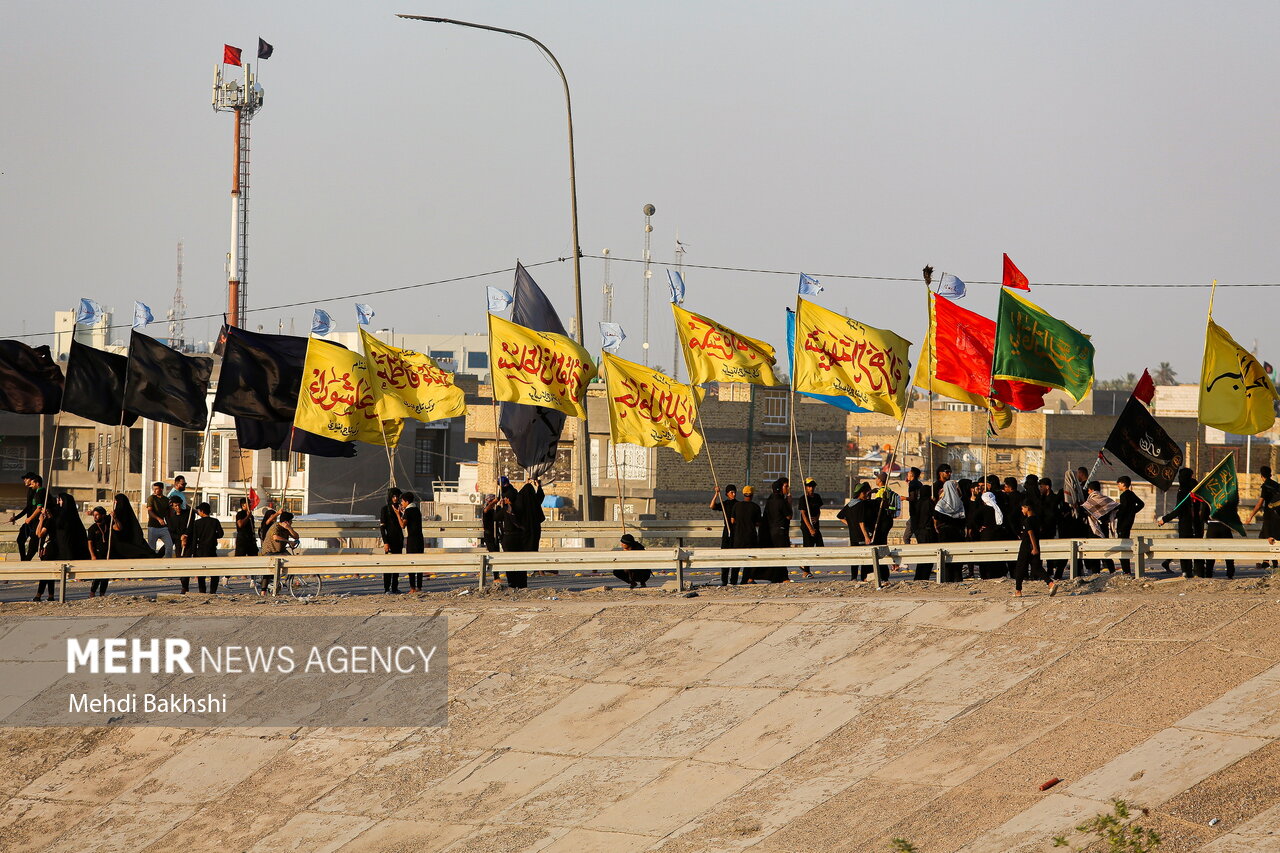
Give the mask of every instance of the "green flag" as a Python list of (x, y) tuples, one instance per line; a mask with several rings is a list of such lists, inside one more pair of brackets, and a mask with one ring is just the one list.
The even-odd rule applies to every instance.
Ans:
[(1233, 450), (1212, 469), (1178, 505), (1189, 499), (1202, 501), (1209, 507), (1209, 516), (1226, 524), (1242, 536), (1247, 535), (1236, 512), (1226, 513), (1219, 517), (1219, 510), (1228, 505), (1238, 505), (1238, 482), (1235, 464), (1235, 455)]
[(1065, 390), (1078, 402), (1086, 395), (1094, 381), (1094, 347), (1087, 336), (1007, 288), (1001, 288), (992, 378), (1022, 381)]

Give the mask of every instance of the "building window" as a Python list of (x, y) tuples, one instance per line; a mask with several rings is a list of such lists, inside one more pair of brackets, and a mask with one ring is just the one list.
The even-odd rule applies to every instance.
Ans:
[(447, 431), (419, 429), (416, 434), (414, 451), (414, 478), (428, 481), (442, 479), (446, 449)]
[(434, 360), (442, 364), (440, 366), (446, 366), (450, 368), (454, 367), (455, 363), (455, 352), (451, 350), (431, 350), (428, 355)]
[(128, 468), (128, 473), (133, 474), (141, 474), (142, 470), (143, 431), (139, 428), (130, 428), (128, 438), (129, 444), (128, 451), (129, 455)]
[(759, 393), (758, 401), (762, 403), (763, 409), (762, 426), (788, 426), (788, 392), (766, 391)]
[(189, 471), (200, 469), (200, 445), (202, 433), (198, 431), (185, 431), (182, 435), (181, 470)]
[(761, 477), (763, 481), (769, 482), (786, 475), (788, 456), (788, 445), (784, 443), (762, 443), (758, 447), (761, 469)]
[(483, 351), (479, 352), (467, 352), (466, 367), (470, 370), (487, 370), (489, 366), (488, 353)]
[(223, 439), (221, 433), (210, 433), (208, 441), (209, 451), (208, 455), (210, 471), (221, 471), (222, 467)]

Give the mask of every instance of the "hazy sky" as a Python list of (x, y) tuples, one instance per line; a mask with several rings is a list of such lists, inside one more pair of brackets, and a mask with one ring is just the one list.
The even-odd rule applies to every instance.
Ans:
[[(1280, 17), (1275, 2), (792, 2), (219, 2), (9, 2), (0, 7), (4, 49), (5, 132), (0, 154), (0, 240), (7, 302), (0, 337), (51, 330), (53, 312), (89, 295), (127, 315), (138, 298), (162, 314), (173, 296), (176, 242), (185, 240), (185, 296), (191, 316), (223, 311), (230, 224), (232, 117), (210, 109), (212, 73), (225, 41), (253, 54), (259, 34), (277, 47), (259, 71), (267, 103), (253, 124), (249, 289), (251, 308), (405, 285), (567, 256), (570, 244), (564, 111), (559, 79), (532, 45), (505, 36), (394, 18), (396, 12), (452, 16), (531, 32), (554, 50), (568, 73), (575, 107), (581, 242), (585, 254), (641, 255), (644, 203), (654, 203), (653, 362), (671, 363), (671, 322), (663, 284), (677, 229), (692, 263), (828, 273), (915, 277), (925, 263), (972, 280), (999, 278), (1001, 252), (1008, 252), (1032, 281), (1134, 283), (1280, 282), (1276, 211), (1280, 60), (1272, 43)], [(1170, 361), (1185, 381), (1198, 375), (1208, 290), (1034, 287), (1031, 299), (1095, 337), (1099, 379)], [(782, 347), (784, 307), (793, 303), (796, 277), (688, 269), (687, 305)], [(503, 276), (367, 298), (384, 324), (405, 332), (481, 331), (485, 284), (510, 286)], [(926, 324), (921, 284), (827, 279), (819, 302), (917, 342)], [(1215, 319), (1275, 363), (1280, 287), (1218, 289)], [(630, 335), (621, 354), (640, 361), (640, 266), (614, 262), (615, 314)], [(533, 270), (567, 321), (573, 312), (571, 263)], [(583, 260), (589, 347), (597, 349), (603, 265)], [(252, 313), (246, 325), (274, 331), (280, 321), (309, 329), (310, 307)], [(975, 285), (963, 305), (991, 314), (997, 287)], [(321, 303), (349, 331), (355, 311), (345, 302)], [(188, 337), (206, 338), (215, 320), (189, 322)]]

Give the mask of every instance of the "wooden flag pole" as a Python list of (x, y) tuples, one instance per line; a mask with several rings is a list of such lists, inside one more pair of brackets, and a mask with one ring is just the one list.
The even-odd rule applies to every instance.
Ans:
[(611, 437), (610, 442), (611, 455), (614, 469), (616, 487), (618, 492), (618, 516), (622, 536), (626, 534), (625, 511), (625, 495), (622, 482), (621, 474), (617, 459), (616, 446)]
[(703, 438), (703, 446), (707, 456), (709, 466), (726, 530), (732, 531), (728, 514), (724, 504), (724, 497), (721, 491), (712, 456), (710, 445), (700, 418), (700, 406), (695, 418), (695, 422), (699, 431)]
[(936, 373), (936, 347), (937, 343), (936, 326), (936, 318), (933, 306), (931, 284), (933, 270), (931, 266), (926, 265), (923, 270), (923, 276), (926, 298), (926, 312), (928, 319), (927, 333), (929, 346), (928, 409), (928, 430), (926, 474), (931, 477), (934, 470), (933, 451), (934, 428), (933, 423), (934, 397), (934, 380)]

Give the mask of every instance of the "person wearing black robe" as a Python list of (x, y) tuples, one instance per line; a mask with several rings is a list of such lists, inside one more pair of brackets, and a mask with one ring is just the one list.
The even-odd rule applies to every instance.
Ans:
[[(1000, 495), (979, 485), (979, 497), (976, 515), (978, 520), (974, 537), (975, 541), (1000, 541), (1008, 538), (1008, 525)], [(1002, 562), (983, 562), (978, 564), (979, 576), (984, 579), (992, 579), (1005, 576), (1011, 569)]]
[[(107, 560), (107, 539), (109, 528), (109, 517), (104, 507), (98, 505), (90, 511), (91, 522), (87, 529), (87, 542), (90, 558), (94, 560)], [(90, 598), (105, 595), (108, 584), (108, 579), (96, 579), (91, 581)]]
[[(763, 508), (763, 517), (758, 548), (789, 548), (791, 543), (789, 529), (793, 515), (788, 478), (780, 477), (772, 483), (772, 491)], [(753, 580), (764, 580), (775, 583), (789, 581), (789, 569), (785, 566), (770, 566), (755, 569), (752, 574)]]
[[(1248, 520), (1251, 524), (1258, 515), (1263, 514), (1259, 538), (1265, 540), (1280, 538), (1280, 484), (1272, 478), (1272, 469), (1265, 465), (1260, 467), (1261, 482), (1259, 499), (1250, 512)], [(1280, 563), (1275, 560), (1265, 561), (1256, 563), (1256, 568), (1278, 567)]]
[[(935, 484), (938, 495), (935, 501), (932, 518), (936, 539), (940, 543), (965, 541), (966, 505), (957, 482), (950, 479), (950, 471), (949, 466), (944, 475), (940, 472), (939, 482)], [(961, 580), (960, 567), (948, 562), (944, 567), (941, 580), (945, 582), (957, 582)]]
[[(633, 589), (637, 587), (646, 587), (648, 581), (652, 575), (652, 571), (647, 569), (624, 569), (613, 571), (614, 576), (626, 583)], [(628, 533), (621, 536), (620, 543), (624, 551), (641, 551), (645, 550), (644, 546), (636, 540), (633, 535)]]
[[(404, 536), (406, 554), (423, 554), (425, 550), (425, 541), (423, 536), (421, 511), (417, 504), (417, 499), (415, 494), (411, 492), (404, 492), (401, 498), (401, 510), (400, 514)], [(411, 591), (422, 591), (422, 572), (411, 572), (407, 573)]]
[[(803, 547), (825, 547), (820, 524), (821, 509), (825, 502), (823, 498), (816, 490), (816, 481), (812, 478), (807, 478), (804, 483), (804, 493), (800, 499), (800, 523)], [(809, 566), (801, 567), (805, 577), (812, 578), (813, 574)]]
[(247, 498), (241, 498), (235, 521), (236, 526), (234, 556), (256, 556), (260, 550), (255, 528), (255, 520)]
[[(54, 517), (54, 536), (56, 543), (59, 560), (86, 560), (91, 559), (86, 530), (73, 497), (65, 492), (58, 495), (55, 502), (56, 511)], [(102, 588), (105, 593), (106, 581), (101, 581)]]
[[(759, 547), (759, 531), (763, 516), (760, 506), (754, 502), (753, 486), (747, 485), (742, 488), (742, 497), (736, 501), (730, 517), (732, 532), (732, 548), (737, 549), (747, 549)], [(741, 573), (741, 583), (746, 584), (753, 583), (753, 569), (749, 566), (743, 566)]]
[[(191, 525), (189, 536), (192, 549), (192, 556), (196, 558), (208, 558), (217, 557), (218, 540), (223, 537), (224, 532), (219, 520), (211, 515), (211, 506), (206, 502), (202, 502), (196, 508), (197, 516)], [(218, 588), (220, 576), (197, 576), (199, 592), (206, 593), (206, 580), (208, 580), (208, 593), (216, 594)]]
[[(384, 554), (399, 554), (403, 552), (404, 540), (399, 507), (402, 492), (397, 488), (390, 488), (387, 494), (387, 503), (381, 508), (379, 518), (379, 527), (384, 546)], [(399, 572), (383, 572), (384, 594), (398, 594)]]
[(191, 517), (188, 513), (182, 510), (182, 500), (176, 496), (169, 499), (171, 509), (169, 521), (170, 534), (173, 540), (174, 549), (171, 558), (190, 557), (188, 533)]
[[(1199, 508), (1203, 504), (1189, 497), (1196, 484), (1195, 472), (1188, 468), (1181, 468), (1178, 473), (1178, 489), (1176, 495), (1174, 509), (1157, 520), (1157, 526), (1163, 526), (1173, 520), (1177, 519), (1177, 537), (1181, 539), (1190, 539), (1199, 538), (1204, 534), (1203, 521)], [(1181, 559), (1180, 565), (1184, 578), (1191, 578), (1195, 572), (1203, 572), (1201, 560)]]
[[(509, 483), (503, 486), (499, 504), (494, 510), (495, 530), (499, 544), (503, 552), (524, 552), (528, 538), (517, 504), (519, 500), (519, 493)], [(507, 584), (511, 588), (528, 588), (527, 571), (506, 571)]]
[(489, 553), (497, 552), (500, 548), (496, 528), (495, 514), (500, 504), (500, 497), (496, 495), (490, 495), (486, 497), (482, 513), (482, 543)]
[(545, 493), (539, 479), (531, 479), (524, 484), (517, 495), (516, 510), (521, 516), (521, 520), (526, 532), (525, 551), (536, 552), (540, 550), (541, 528), (546, 518), (543, 508)]
[[(40, 507), (32, 516), (30, 522), (33, 526), (32, 536), (41, 561), (57, 561), (59, 557), (58, 546), (55, 534), (56, 519), (58, 514), (58, 509), (56, 505)], [(39, 580), (37, 594), (33, 600), (40, 601), (43, 593), (47, 590), (49, 601), (54, 601), (57, 591), (57, 580)]]
[(110, 557), (114, 559), (122, 558), (130, 559), (154, 558), (158, 553), (148, 547), (145, 536), (128, 497), (123, 494), (116, 494), (112, 514), (112, 529), (110, 537)]
[[(723, 500), (718, 492), (714, 493), (709, 508), (718, 512), (724, 521), (721, 538), (721, 550), (733, 548), (731, 522), (734, 508), (737, 503), (737, 486), (730, 484), (725, 487)], [(721, 586), (736, 585), (739, 579), (739, 571), (737, 567), (729, 568), (721, 568)]]

